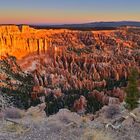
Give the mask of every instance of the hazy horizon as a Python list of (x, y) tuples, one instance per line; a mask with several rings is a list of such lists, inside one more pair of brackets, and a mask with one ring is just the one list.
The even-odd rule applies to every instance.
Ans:
[(73, 0), (69, 1), (63, 0), (56, 1), (58, 0), (47, 0), (49, 1), (41, 0), (26, 0), (22, 1), (16, 0), (9, 1), (11, 0), (3, 0), (5, 1), (1, 1), (0, 8), (0, 24), (58, 24), (85, 23), (89, 22), (108, 21), (140, 21), (140, 7), (139, 9), (140, 1), (138, 0), (132, 0), (134, 1), (126, 0), (123, 1), (119, 0), (115, 1), (111, 0), (102, 1), (84, 0), (79, 0), (75, 1)]

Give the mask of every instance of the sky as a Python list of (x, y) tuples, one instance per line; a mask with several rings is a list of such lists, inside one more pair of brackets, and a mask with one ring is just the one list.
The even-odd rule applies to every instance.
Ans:
[(140, 21), (140, 0), (0, 0), (0, 24), (50, 24), (79, 23), (83, 23), (101, 21)]

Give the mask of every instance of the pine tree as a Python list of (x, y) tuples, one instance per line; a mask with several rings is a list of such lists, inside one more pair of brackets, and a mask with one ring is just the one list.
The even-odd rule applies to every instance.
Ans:
[(128, 85), (126, 89), (126, 94), (127, 92), (125, 101), (126, 103), (126, 107), (130, 110), (132, 110), (138, 106), (139, 94), (138, 86), (137, 83), (138, 75), (138, 71), (137, 70), (133, 68), (131, 71), (130, 75), (128, 79)]

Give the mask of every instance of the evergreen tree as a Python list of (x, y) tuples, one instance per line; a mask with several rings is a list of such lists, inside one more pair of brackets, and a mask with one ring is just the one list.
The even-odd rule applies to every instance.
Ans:
[(138, 76), (138, 71), (137, 70), (133, 68), (131, 71), (130, 75), (128, 79), (128, 85), (126, 89), (126, 94), (127, 92), (125, 101), (126, 103), (126, 107), (130, 110), (132, 110), (138, 106), (139, 94), (137, 82)]

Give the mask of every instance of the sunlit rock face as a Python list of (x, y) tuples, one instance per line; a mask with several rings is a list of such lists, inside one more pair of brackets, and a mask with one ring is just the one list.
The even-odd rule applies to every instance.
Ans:
[(105, 56), (106, 55), (113, 52), (113, 53), (117, 53), (119, 54), (121, 50), (125, 47), (130, 48), (139, 45), (139, 35), (137, 34), (127, 33), (127, 30), (104, 31), (75, 31), (65, 29), (55, 30), (51, 30), (40, 29), (40, 30), (32, 28), (26, 25), (18, 26), (12, 25), (8, 25), (10, 26), (0, 26), (0, 46), (1, 54), (3, 54), (8, 53), (8, 54), (16, 56), (17, 58), (21, 58), (31, 53), (35, 52), (39, 54), (41, 52), (51, 51), (55, 51), (56, 46), (60, 50), (64, 50), (68, 48), (70, 49), (75, 48), (83, 48), (91, 46), (93, 50), (93, 48), (104, 51)]
[[(135, 67), (139, 70), (140, 64), (140, 32), (130, 29), (120, 29), (108, 31), (84, 31), (61, 29), (54, 30), (42, 29), (38, 30), (25, 25), (23, 26), (0, 26), (0, 51), (1, 55), (7, 54), (12, 55), (17, 57), (18, 63), (23, 71), (27, 73), (31, 73), (34, 79), (35, 86), (33, 89), (33, 97), (36, 98), (40, 94), (44, 93), (46, 96), (53, 93), (56, 98), (63, 96), (63, 91), (68, 91), (73, 89), (78, 90), (86, 89), (90, 91), (89, 95), (95, 98), (103, 104), (112, 104), (122, 102), (124, 98), (125, 94), (120, 88), (126, 85), (125, 81), (127, 80), (129, 73), (130, 68)], [(76, 106), (80, 102), (80, 98), (75, 105)], [(80, 107), (84, 109), (84, 106)], [(74, 109), (78, 111), (78, 108)], [(103, 92), (98, 92), (103, 90)]]

